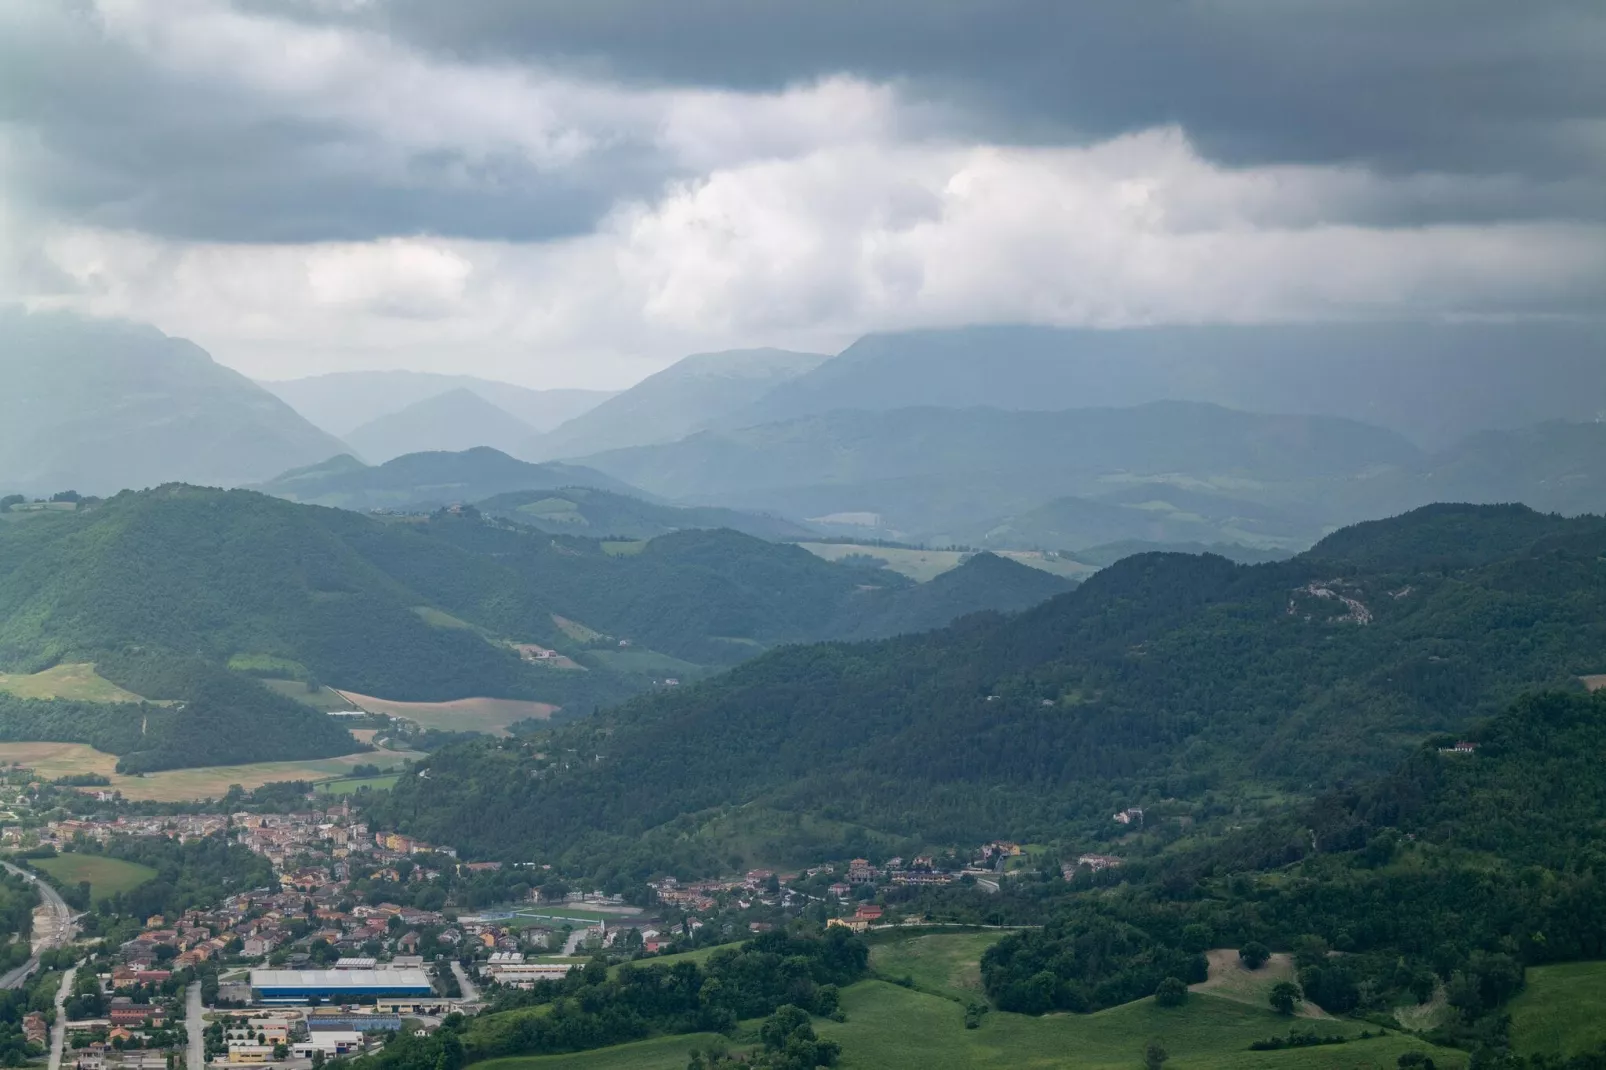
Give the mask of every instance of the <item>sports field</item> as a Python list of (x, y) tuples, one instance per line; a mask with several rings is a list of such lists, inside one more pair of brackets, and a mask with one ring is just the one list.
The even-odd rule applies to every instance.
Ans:
[(69, 886), (86, 880), (90, 883), (92, 900), (122, 892), (131, 891), (157, 876), (156, 870), (146, 866), (114, 858), (70, 852), (51, 858), (36, 859), (33, 863), (37, 868), (49, 874), (62, 885)]
[(507, 725), (530, 718), (546, 719), (559, 708), (555, 705), (537, 702), (481, 697), (459, 699), (445, 702), (413, 702), (389, 700), (342, 690), (341, 695), (350, 703), (349, 707), (387, 715), (412, 721), (424, 727), (450, 731), (472, 731), (501, 736), (506, 734)]
[(70, 663), (59, 665), (35, 674), (0, 674), (0, 691), (12, 694), (22, 698), (59, 699), (93, 702), (138, 702), (145, 701), (142, 697), (126, 690), (98, 675), (92, 663)]

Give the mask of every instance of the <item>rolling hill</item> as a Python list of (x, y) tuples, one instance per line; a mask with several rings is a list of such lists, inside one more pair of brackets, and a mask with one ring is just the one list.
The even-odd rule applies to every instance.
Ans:
[(827, 361), (828, 356), (775, 349), (757, 349), (694, 354), (655, 374), (544, 435), (531, 439), (520, 455), (539, 459), (564, 458), (624, 447), (676, 440), (715, 423), (759, 398), (778, 385)]
[[(197, 744), (185, 753), (217, 757), (220, 738), (248, 746), (250, 732), (216, 736), (203, 713), (227, 709), (264, 718), (264, 740), (307, 708), (254, 683), (249, 676), (317, 683), (385, 700), (439, 702), (469, 698), (505, 698), (552, 703), (576, 714), (628, 697), (666, 678), (692, 677), (754, 656), (768, 647), (841, 635), (884, 614), (901, 628), (933, 628), (979, 608), (1019, 606), (1035, 589), (1044, 598), (1061, 588), (1045, 573), (948, 589), (942, 596), (902, 600), (914, 583), (901, 576), (830, 563), (795, 545), (778, 544), (727, 530), (683, 530), (619, 548), (598, 540), (549, 535), (467, 513), (406, 520), (377, 519), (342, 510), (298, 505), (260, 494), (171, 485), (145, 492), (125, 492), (82, 512), (41, 515), (0, 528), (0, 671), (28, 675), (63, 664), (93, 664), (102, 677), (136, 695), (182, 703)], [(53, 700), (20, 700), (10, 729), (0, 717), (0, 737), (131, 742), (112, 728), (69, 728), (76, 715)], [(561, 652), (562, 660), (525, 660), (536, 649)], [(335, 745), (315, 732), (306, 732), (306, 746)], [(173, 719), (166, 711), (150, 719), (158, 729)]]
[(397, 371), (333, 372), (291, 380), (265, 381), (259, 385), (281, 398), (318, 427), (340, 437), (372, 421), (451, 391), (467, 389), (540, 433), (551, 429), (611, 397), (613, 392), (569, 389), (532, 389), (473, 376)]
[(286, 404), (236, 372), (217, 364), (198, 346), (147, 327), (119, 321), (85, 319), (65, 314), (0, 311), (0, 489), (39, 494), (71, 489), (87, 494), (103, 494), (179, 480), (227, 486), (252, 481), (344, 451), (342, 443), (309, 423)]
[(779, 517), (714, 507), (675, 507), (648, 502), (640, 498), (584, 487), (567, 487), (551, 490), (514, 491), (475, 503), (482, 513), (548, 532), (628, 539), (647, 539), (683, 529), (707, 529), (728, 528), (761, 538), (780, 540), (803, 539), (815, 533), (804, 526)]
[(379, 464), (404, 455), (426, 452), (455, 452), (480, 447), (489, 447), (506, 453), (516, 450), (533, 432), (531, 427), (469, 389), (461, 388), (420, 401), (395, 412), (386, 414), (366, 423), (347, 434), (346, 441), (359, 455), (371, 463)]
[[(851, 850), (871, 835), (910, 849), (1007, 837), (1041, 841), (1106, 828), (1111, 807), (1132, 798), (1235, 799), (1251, 784), (1299, 794), (1386, 771), (1429, 734), (1460, 730), (1530, 687), (1581, 688), (1575, 677), (1598, 666), (1606, 641), (1605, 519), (1545, 517), (1520, 507), (1438, 506), (1339, 533), (1304, 556), (1245, 567), (1217, 557), (1149, 554), (1126, 558), (1067, 593), (1014, 617), (972, 617), (938, 632), (866, 645), (831, 644), (778, 649), (696, 687), (632, 703), (534, 744), (541, 757), (470, 747), (436, 754), (432, 778), (401, 781), (382, 816), (421, 836), (450, 840), (489, 857), (565, 857), (576, 866), (608, 849), (650, 869), (728, 866), (716, 837), (688, 837), (726, 813), (769, 829), (768, 858), (779, 861), (807, 838), (794, 819), (803, 812), (839, 824), (842, 843), (808, 842), (808, 851)], [(1436, 548), (1464, 544), (1469, 530), (1488, 553), (1443, 560)], [(603, 757), (565, 765), (569, 752)]]
[(315, 465), (288, 471), (251, 489), (292, 501), (356, 510), (385, 509), (403, 511), (427, 510), (454, 503), (468, 503), (515, 491), (556, 489), (569, 486), (588, 486), (620, 493), (631, 493), (634, 489), (596, 470), (560, 463), (536, 464), (520, 461), (487, 446), (454, 452), (426, 452), (400, 456), (379, 465), (368, 465), (348, 455), (337, 456)]

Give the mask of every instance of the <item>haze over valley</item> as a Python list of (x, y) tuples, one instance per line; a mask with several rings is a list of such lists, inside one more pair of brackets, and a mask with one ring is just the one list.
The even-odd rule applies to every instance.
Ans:
[(1606, 1057), (1606, 445), (1606, 12), (1582, 4), (1327, 2), (821, 4), (355, 0), (0, 0), (0, 1063), (57, 1070), (217, 1070), (250, 1062), (295, 1070), (942, 1070), (973, 1067), (1600, 1070)]

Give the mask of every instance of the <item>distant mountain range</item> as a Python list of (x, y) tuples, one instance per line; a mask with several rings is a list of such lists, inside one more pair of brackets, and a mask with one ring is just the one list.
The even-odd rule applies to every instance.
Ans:
[(87, 494), (102, 494), (178, 480), (226, 486), (266, 478), (291, 466), (311, 463), (345, 451), (342, 443), (310, 423), (288, 405), (239, 374), (214, 362), (203, 349), (145, 326), (52, 313), (30, 314), (0, 310), (0, 492), (46, 493), (71, 489)]
[[(548, 431), (611, 397), (613, 392), (569, 389), (537, 390), (467, 375), (450, 375), (402, 371), (333, 372), (299, 379), (261, 382), (261, 386), (283, 399), (314, 424), (341, 438), (376, 420), (453, 391), (467, 390), (527, 425), (532, 433)], [(493, 445), (486, 441), (469, 445)], [(402, 452), (415, 452), (420, 446)]]
[(641, 492), (601, 472), (581, 466), (560, 463), (536, 464), (521, 461), (486, 446), (455, 452), (426, 452), (403, 455), (379, 465), (369, 465), (349, 455), (337, 456), (314, 465), (288, 471), (251, 488), (291, 501), (357, 510), (386, 509), (416, 511), (474, 502), (511, 492), (585, 486), (640, 497)]
[[(777, 512), (829, 524), (834, 517), (878, 516), (873, 533), (943, 542), (976, 540), (1000, 525), (999, 517), (1027, 513), (1065, 495), (1122, 497), (1102, 513), (1103, 520), (1062, 548), (1126, 539), (1241, 541), (1220, 522), (1157, 530), (1149, 517), (1160, 507), (1149, 504), (1174, 488), (1194, 504), (1220, 498), (1219, 519), (1259, 511), (1243, 532), (1268, 544), (1315, 539), (1326, 513), (1285, 522), (1265, 502), (1274, 498), (1319, 499), (1324, 489), (1367, 472), (1410, 467), (1421, 452), (1399, 434), (1340, 418), (1260, 415), (1196, 403), (1164, 402), (1134, 408), (1036, 412), (937, 408), (837, 412), (740, 430), (702, 432), (677, 443), (597, 454), (582, 462), (669, 499), (695, 500)], [(1106, 522), (1125, 501), (1132, 504), (1127, 525)]]
[(1127, 407), (1160, 400), (1196, 400), (1248, 411), (1340, 416), (1389, 428), (1432, 450), (1482, 430), (1515, 428), (1550, 420), (1589, 421), (1606, 414), (1606, 327), (1602, 323), (1552, 321), (1512, 323), (1381, 323), (1173, 327), (1106, 330), (1010, 326), (958, 328), (865, 336), (830, 361), (779, 386), (722, 424), (730, 427), (770, 423), (842, 409), (884, 410), (920, 406), (1050, 410), (1091, 407)]
[(830, 359), (827, 355), (772, 349), (757, 349), (698, 354), (686, 357), (550, 432), (529, 441), (520, 455), (538, 459), (560, 458), (625, 447), (674, 441), (720, 422), (766, 395), (780, 384), (812, 370)]

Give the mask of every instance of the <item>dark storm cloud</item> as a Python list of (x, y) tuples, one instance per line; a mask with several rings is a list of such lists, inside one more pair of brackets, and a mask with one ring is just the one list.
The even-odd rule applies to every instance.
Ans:
[(1553, 177), (1600, 171), (1606, 147), (1606, 6), (1596, 1), (1522, 3), (1505, 0), (1092, 0), (707, 0), (670, 4), (657, 0), (376, 0), (355, 7), (352, 17), (434, 50), (470, 58), (519, 56), (591, 64), (624, 78), (763, 89), (838, 71), (907, 80), (974, 105), (983, 135), (1049, 140), (1109, 135), (1161, 124), (1180, 123), (1208, 155), (1233, 163), (1356, 161), (1389, 170), (1497, 173), (1515, 171)]
[[(768, 91), (840, 73), (899, 84), (908, 100), (937, 102), (942, 135), (983, 142), (1082, 143), (1159, 125), (1177, 124), (1206, 157), (1231, 164), (1349, 163), (1382, 174), (1436, 173), (1449, 181), (1424, 181), (1339, 207), (1333, 221), (1385, 226), (1529, 219), (1606, 219), (1606, 6), (1596, 2), (1526, 4), (1506, 0), (1149, 2), (1145, 0), (586, 0), (236, 0), (238, 10), (317, 25), (363, 28), (465, 69), (532, 62), (609, 85), (707, 87)], [(586, 233), (620, 199), (654, 197), (667, 180), (695, 172), (640, 132), (603, 142), (565, 166), (543, 166), (517, 150), (393, 144), (348, 118), (296, 113), (241, 86), (196, 80), (99, 32), (88, 14), (73, 18), (25, 17), (26, 32), (0, 33), (0, 134), (9, 196), (42, 214), (167, 237), (232, 241), (306, 241), (424, 233), (531, 241)]]

